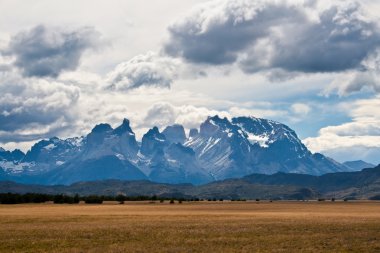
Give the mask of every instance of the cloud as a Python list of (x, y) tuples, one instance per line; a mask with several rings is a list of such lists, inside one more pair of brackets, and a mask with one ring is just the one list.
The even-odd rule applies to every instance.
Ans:
[(143, 122), (142, 127), (150, 127), (154, 125), (160, 127), (164, 127), (173, 124), (182, 124), (186, 129), (194, 128), (198, 128), (200, 124), (206, 120), (208, 116), (218, 115), (221, 117), (225, 117), (229, 118), (243, 116), (252, 116), (262, 118), (273, 118), (285, 120), (285, 119), (292, 120), (294, 116), (294, 112), (280, 109), (273, 109), (274, 105), (265, 103), (265, 104), (256, 103), (253, 109), (252, 107), (237, 103), (227, 109), (211, 109), (204, 106), (182, 105), (173, 105), (172, 103), (164, 102), (159, 102), (152, 105), (147, 111), (141, 122)]
[(338, 72), (355, 69), (362, 69), (362, 62), (378, 48), (380, 39), (380, 33), (377, 23), (367, 18), (361, 5), (355, 1), (333, 1), (329, 4), (324, 1), (274, 1), (216, 0), (199, 6), (186, 17), (180, 20), (169, 27), (170, 38), (165, 46), (165, 52), (171, 56), (180, 57), (197, 64), (209, 64), (213, 65), (230, 64), (236, 64), (247, 73), (271, 71), (277, 72), (274, 76), (287, 77), (287, 73), (315, 73)]
[[(335, 126), (330, 126), (320, 129), (318, 137), (311, 137), (304, 140), (305, 144), (314, 152), (322, 152), (333, 156), (349, 158), (353, 160), (356, 159), (363, 159), (368, 158), (370, 162), (379, 163), (380, 151), (380, 113), (378, 109), (380, 105), (380, 96), (372, 99), (363, 99), (344, 106), (348, 107), (349, 114), (352, 118), (352, 121)], [(350, 154), (351, 151), (355, 153)], [(375, 160), (375, 153), (377, 157)]]
[(176, 106), (170, 103), (164, 102), (160, 102), (151, 106), (148, 110), (143, 121), (146, 127), (156, 126), (161, 127), (165, 127), (172, 124), (179, 124), (183, 125), (186, 129), (194, 128), (198, 128), (200, 124), (206, 120), (208, 116), (218, 115), (222, 117), (230, 117), (230, 113), (226, 111), (209, 109), (205, 107), (197, 107), (192, 105), (188, 105)]
[(292, 105), (291, 106), (291, 110), (294, 114), (302, 116), (306, 116), (311, 110), (310, 106), (306, 104), (300, 103), (296, 103)]
[(27, 31), (21, 32), (12, 37), (7, 49), (3, 52), (7, 55), (15, 57), (14, 65), (22, 70), (24, 77), (56, 77), (64, 71), (71, 71), (76, 69), (80, 63), (81, 55), (88, 49), (97, 47), (100, 41), (100, 34), (91, 27), (84, 27), (74, 30), (66, 30), (55, 27), (50, 27), (39, 25)]
[(362, 63), (362, 69), (360, 70), (351, 71), (338, 75), (323, 92), (326, 96), (333, 92), (337, 92), (341, 96), (345, 96), (355, 92), (365, 90), (380, 93), (380, 50), (376, 50), (376, 52), (367, 57)]
[(70, 127), (70, 123), (75, 120), (75, 109), (80, 96), (80, 91), (77, 87), (68, 85), (57, 81), (49, 81), (41, 79), (24, 79), (10, 72), (0, 74), (0, 87), (1, 93), (0, 102), (0, 142), (6, 142), (11, 141), (15, 142), (35, 140), (47, 136), (52, 136), (66, 128)]
[(148, 53), (136, 56), (130, 60), (119, 64), (107, 77), (108, 89), (123, 91), (136, 88), (143, 86), (149, 86), (169, 88), (173, 81), (177, 76), (180, 63), (178, 59), (174, 59), (169, 57), (161, 56), (153, 52), (148, 52)]

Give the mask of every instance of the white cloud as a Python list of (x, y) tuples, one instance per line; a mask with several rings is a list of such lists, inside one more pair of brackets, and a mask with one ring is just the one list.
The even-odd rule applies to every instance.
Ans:
[(328, 95), (336, 91), (340, 96), (345, 96), (355, 92), (358, 92), (364, 90), (375, 92), (380, 92), (380, 48), (374, 53), (370, 55), (362, 62), (361, 66), (361, 70), (351, 71), (346, 72), (338, 75), (324, 91), (324, 95)]
[[(317, 137), (306, 138), (304, 141), (308, 148), (315, 152), (323, 152), (335, 156), (345, 157), (352, 160), (357, 159), (369, 159), (369, 161), (376, 163), (380, 162), (378, 158), (380, 155), (380, 111), (377, 109), (380, 108), (380, 96), (372, 99), (365, 99), (359, 100), (349, 105), (345, 105), (349, 111), (349, 114), (352, 118), (352, 122), (350, 122), (335, 126), (329, 126), (321, 129)], [(356, 151), (355, 156), (349, 153)], [(361, 157), (359, 151), (362, 151)]]
[(311, 110), (310, 106), (306, 104), (300, 103), (296, 103), (291, 105), (291, 109), (294, 114), (301, 116), (306, 116)]
[(152, 86), (169, 88), (175, 78), (177, 77), (179, 69), (180, 61), (169, 57), (161, 56), (153, 52), (149, 52), (145, 54), (136, 56), (130, 60), (119, 64), (115, 69), (115, 70), (108, 74), (107, 81), (109, 85), (108, 88), (121, 91), (136, 88), (143, 86)]

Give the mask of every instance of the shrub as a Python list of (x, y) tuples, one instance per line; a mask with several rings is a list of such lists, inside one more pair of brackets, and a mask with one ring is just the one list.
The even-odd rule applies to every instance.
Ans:
[(376, 195), (371, 197), (370, 196), (369, 200), (380, 200), (380, 195)]
[(102, 204), (103, 202), (103, 197), (98, 196), (94, 195), (90, 195), (92, 196), (87, 196), (85, 199), (85, 203), (88, 204)]
[(75, 194), (74, 198), (73, 199), (73, 203), (77, 204), (80, 203), (80, 199), (78, 194)]
[(123, 195), (120, 194), (116, 196), (115, 199), (115, 200), (119, 202), (119, 204), (124, 204), (124, 202), (126, 199), (127, 198)]

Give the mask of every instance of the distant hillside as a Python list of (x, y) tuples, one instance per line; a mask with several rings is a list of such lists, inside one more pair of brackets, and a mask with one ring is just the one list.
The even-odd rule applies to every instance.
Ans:
[(155, 195), (165, 197), (172, 197), (170, 196), (190, 198), (195, 197), (199, 198), (250, 199), (315, 199), (320, 197), (341, 199), (345, 198), (366, 199), (375, 197), (380, 195), (380, 166), (369, 169), (365, 169), (359, 172), (347, 172), (333, 173), (317, 176), (298, 174), (277, 173), (273, 175), (254, 174), (238, 179), (231, 179), (219, 181), (197, 186), (190, 184), (172, 184), (156, 183), (144, 180), (136, 181), (107, 180), (103, 181), (86, 182), (76, 183), (69, 186), (58, 185), (54, 186), (28, 185), (11, 182), (0, 182), (0, 192), (27, 193), (27, 192), (40, 193), (59, 194), (58, 193), (88, 195), (92, 194), (103, 195), (111, 195), (124, 194), (130, 196), (144, 195), (149, 196)]
[(201, 186), (196, 186), (189, 184), (163, 184), (146, 181), (132, 181), (107, 180), (103, 181), (87, 182), (76, 183), (69, 186), (52, 186), (30, 185), (20, 184), (12, 182), (0, 182), (0, 193), (8, 192), (17, 193), (27, 193), (31, 192), (35, 193), (58, 194), (64, 194), (73, 195), (77, 193), (81, 195), (116, 195), (121, 194), (129, 196), (151, 196), (155, 195), (160, 197), (195, 198), (202, 198), (207, 199), (211, 198), (236, 199), (305, 199), (312, 199), (318, 197), (318, 193), (310, 189), (292, 186), (286, 186), (264, 185), (254, 184), (240, 180), (232, 180), (221, 182), (217, 182)]
[(245, 177), (244, 180), (251, 183), (270, 185), (291, 185), (301, 187), (308, 187), (314, 189), (323, 195), (328, 196), (334, 196), (340, 198), (350, 197), (355, 198), (362, 198), (366, 199), (373, 196), (380, 194), (380, 166), (376, 166), (378, 167), (366, 169), (358, 172), (349, 172), (331, 173), (320, 176), (316, 176), (296, 174), (277, 173), (273, 175), (267, 175), (255, 174)]
[(357, 160), (359, 161), (347, 161), (342, 164), (348, 167), (354, 171), (359, 171), (363, 169), (370, 168), (372, 168), (376, 166), (376, 165), (369, 163), (366, 162), (361, 160)]

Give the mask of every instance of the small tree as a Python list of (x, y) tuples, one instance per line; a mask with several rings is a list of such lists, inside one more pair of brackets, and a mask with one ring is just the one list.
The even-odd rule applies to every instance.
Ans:
[(116, 196), (115, 200), (119, 202), (119, 204), (124, 204), (124, 202), (126, 199), (127, 198), (123, 195), (120, 194)]
[(85, 198), (85, 203), (88, 204), (102, 204), (103, 202), (103, 198), (95, 195), (91, 195), (93, 196), (89, 196)]
[(80, 203), (80, 199), (78, 194), (75, 194), (74, 198), (73, 199), (73, 203), (77, 204)]
[(61, 193), (60, 195), (55, 195), (54, 197), (54, 201), (53, 199), (54, 204), (63, 204), (64, 202), (64, 197)]

